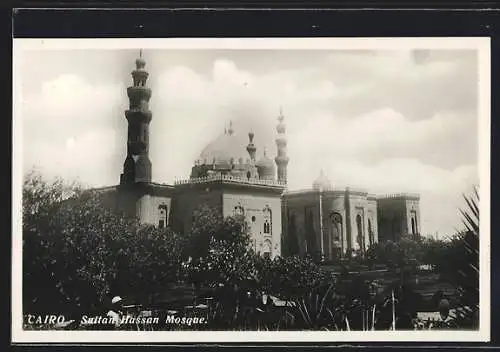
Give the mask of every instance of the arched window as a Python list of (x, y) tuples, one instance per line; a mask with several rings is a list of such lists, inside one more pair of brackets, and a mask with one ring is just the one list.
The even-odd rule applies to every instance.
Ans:
[(289, 243), (288, 241), (289, 248), (289, 252), (292, 256), (293, 255), (299, 254), (299, 242), (297, 234), (297, 230), (296, 217), (294, 213), (289, 213), (289, 222), (288, 227)]
[(239, 203), (238, 205), (234, 207), (234, 215), (237, 216), (244, 216), (244, 209)]
[(270, 258), (271, 257), (272, 249), (272, 245), (270, 240), (265, 240), (264, 242), (263, 249), (263, 253), (264, 257)]
[(333, 216), (332, 217), (333, 231), (332, 236), (334, 241), (340, 241), (342, 234), (342, 217), (339, 213), (335, 213), (331, 215)]
[(263, 233), (267, 235), (271, 235), (272, 233), (272, 212), (268, 205), (266, 206), (263, 211), (264, 222), (263, 229)]
[(333, 259), (339, 256), (342, 246), (342, 218), (341, 214), (337, 213), (333, 213), (331, 216), (332, 225), (331, 228), (331, 236), (328, 242), (329, 246), (328, 251), (330, 259)]
[(368, 219), (368, 228), (369, 242), (370, 246), (374, 244), (374, 234), (373, 232), (371, 219)]
[(415, 235), (416, 233), (415, 219), (413, 217), (411, 220), (412, 234)]
[(159, 205), (158, 208), (159, 216), (158, 227), (161, 229), (166, 227), (167, 225), (167, 205), (163, 204)]
[(359, 213), (356, 217), (357, 233), (357, 241), (360, 247), (360, 249), (364, 249), (363, 246), (363, 238), (362, 223), (362, 219), (360, 214)]

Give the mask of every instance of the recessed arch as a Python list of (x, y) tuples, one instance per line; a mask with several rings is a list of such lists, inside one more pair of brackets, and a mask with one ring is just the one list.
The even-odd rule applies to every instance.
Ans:
[(330, 230), (330, 235), (327, 242), (328, 246), (328, 250), (327, 252), (330, 259), (334, 259), (339, 256), (342, 249), (343, 231), (343, 221), (342, 216), (339, 212), (335, 212), (330, 215), (331, 223)]
[(168, 211), (168, 206), (164, 203), (163, 203), (158, 206), (158, 227), (161, 228), (165, 228), (168, 224), (168, 215), (167, 217)]
[(362, 218), (360, 214), (357, 214), (356, 219), (357, 237), (357, 241), (360, 247), (360, 249), (363, 249), (363, 231), (362, 222)]
[(371, 219), (368, 219), (368, 230), (369, 240), (369, 244), (371, 247), (374, 243), (374, 234), (372, 226), (372, 222)]
[(266, 206), (263, 210), (263, 221), (264, 219), (263, 228), (263, 233), (266, 235), (272, 235), (272, 212), (271, 208), (267, 205)]

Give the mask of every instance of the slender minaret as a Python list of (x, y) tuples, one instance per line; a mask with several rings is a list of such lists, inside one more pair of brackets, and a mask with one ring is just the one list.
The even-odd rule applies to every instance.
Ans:
[(133, 85), (127, 88), (127, 93), (130, 103), (129, 108), (125, 113), (128, 124), (127, 156), (124, 164), (124, 168), (120, 183), (127, 184), (145, 182), (151, 182), (152, 172), (152, 165), (149, 156), (149, 125), (152, 119), (152, 113), (149, 109), (149, 102), (151, 95), (151, 89), (146, 86), (146, 82), (149, 74), (145, 69), (146, 62), (142, 57), (142, 51), (141, 49), (139, 57), (135, 62), (137, 68), (131, 73), (133, 80)]
[(279, 122), (276, 128), (278, 134), (276, 139), (277, 151), (277, 155), (275, 160), (277, 167), (278, 181), (279, 181), (285, 184), (287, 183), (287, 167), (289, 160), (287, 153), (287, 141), (285, 133), (286, 133), (286, 126), (283, 122), (284, 118), (281, 107), (280, 112), (278, 119)]

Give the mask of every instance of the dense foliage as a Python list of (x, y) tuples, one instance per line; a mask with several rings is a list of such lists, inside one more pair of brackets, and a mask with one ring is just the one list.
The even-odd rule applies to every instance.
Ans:
[[(426, 264), (460, 291), (459, 314), (452, 322), (440, 323), (439, 327), (477, 327), (479, 292), (479, 216), (477, 191), (472, 197), (466, 197), (467, 209), (463, 211), (466, 230), (447, 241), (403, 238), (400, 242), (378, 243), (370, 247), (366, 254), (352, 257), (339, 274), (320, 266), (311, 259), (294, 256), (267, 258), (256, 253), (248, 246), (251, 241), (244, 219), (237, 217), (224, 217), (214, 209), (202, 206), (196, 211), (191, 231), (183, 237), (170, 230), (141, 225), (136, 220), (114, 212), (105, 207), (99, 192), (82, 190), (77, 185), (66, 185), (61, 179), (49, 182), (36, 173), (31, 173), (25, 179), (23, 190), (23, 301), (25, 313), (62, 312), (67, 315), (103, 310), (108, 299), (114, 295), (130, 297), (147, 305), (153, 293), (164, 291), (174, 282), (192, 285), (195, 298), (208, 290), (214, 299), (211, 311), (211, 329), (325, 329), (334, 330), (411, 329), (415, 324), (416, 308), (421, 298), (413, 286), (401, 278), (387, 285), (380, 292), (374, 280), (350, 272), (350, 267), (371, 267), (383, 265), (396, 272), (404, 267)], [(449, 310), (449, 303), (444, 296), (438, 296), (439, 310)]]
[(113, 212), (104, 207), (98, 193), (81, 190), (73, 186), (67, 186), (60, 179), (49, 183), (36, 173), (30, 173), (25, 180), (23, 190), (23, 300), (25, 311), (65, 312), (66, 314), (102, 310), (110, 296), (125, 293), (132, 295), (145, 290), (153, 290), (177, 279), (181, 258), (183, 243), (182, 239), (167, 229), (161, 230), (152, 227), (140, 226), (135, 219), (129, 219)]

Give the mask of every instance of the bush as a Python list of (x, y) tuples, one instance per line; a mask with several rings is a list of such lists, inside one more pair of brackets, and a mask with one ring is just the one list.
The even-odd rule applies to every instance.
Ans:
[(152, 227), (140, 226), (136, 220), (127, 218), (108, 209), (103, 205), (99, 194), (93, 191), (85, 191), (73, 185), (67, 185), (61, 180), (49, 182), (37, 173), (30, 173), (25, 179), (23, 191), (23, 305), (25, 312), (60, 312), (66, 314), (77, 314), (101, 310), (110, 294), (128, 295), (141, 290), (153, 290), (178, 279), (183, 243), (181, 238), (167, 229), (159, 230)]

